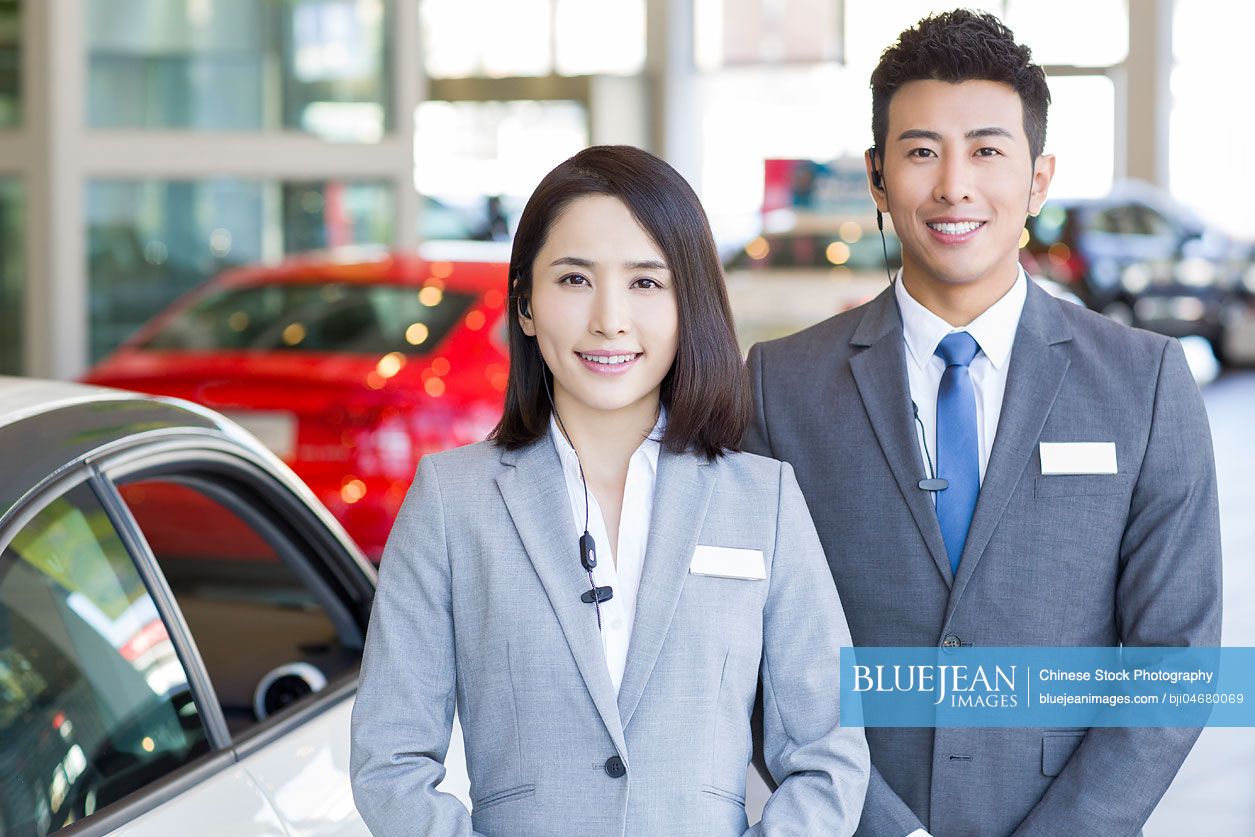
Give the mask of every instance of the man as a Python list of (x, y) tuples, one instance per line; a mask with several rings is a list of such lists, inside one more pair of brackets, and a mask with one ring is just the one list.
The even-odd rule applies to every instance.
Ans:
[[(1177, 341), (1125, 327), (1045, 293), (1026, 277), (1016, 258), (1025, 215), (1040, 211), (1054, 171), (1054, 157), (1042, 154), (1049, 94), (1043, 72), (1005, 26), (989, 15), (957, 11), (922, 20), (884, 54), (872, 77), (874, 147), (866, 156), (871, 193), (879, 211), (891, 215), (902, 245), (903, 267), (891, 287), (870, 303), (789, 337), (753, 347), (748, 358), (757, 411), (745, 447), (792, 463), (823, 542), (856, 646), (1015, 646), (1213, 645), (1219, 642), (1221, 569), (1214, 460), (1203, 405)], [(868, 729), (873, 769), (859, 835), (1117, 835), (1138, 833), (1194, 743), (1197, 729)]]

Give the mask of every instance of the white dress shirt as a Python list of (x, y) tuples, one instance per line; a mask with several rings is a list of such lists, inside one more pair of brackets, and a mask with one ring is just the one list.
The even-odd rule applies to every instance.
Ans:
[[(970, 364), (969, 371), (975, 393), (979, 452), (979, 474), (983, 481), (1001, 413), (1012, 347), (1027, 295), (1027, 276), (1021, 268), (1013, 285), (1001, 298), (964, 328), (957, 328), (950, 325), (910, 296), (901, 280), (901, 270), (895, 283), (895, 294), (902, 317), (910, 395), (918, 409), (928, 452), (921, 443), (921, 456), (927, 460), (927, 474), (936, 475), (936, 416), (938, 388), (946, 365), (934, 353), (943, 338), (953, 332), (967, 331), (980, 346), (980, 351)], [(919, 437), (919, 424), (914, 434)]]
[[(593, 572), (595, 585), (613, 587), (613, 597), (600, 605), (602, 646), (612, 685), (617, 695), (621, 684), (634, 623), (637, 599), (650, 527), (661, 438), (666, 425), (665, 408), (660, 408), (659, 418), (649, 435), (634, 452), (629, 461), (618, 530), (618, 541), (612, 556), (603, 516), (592, 491), (588, 492), (588, 530), (596, 543), (597, 565)], [(585, 492), (576, 453), (551, 417), (550, 435), (561, 459), (574, 523), (572, 545), (583, 534), (585, 517)], [(596, 620), (596, 614), (590, 604), (587, 619)], [(570, 549), (571, 561), (577, 561), (577, 549)]]

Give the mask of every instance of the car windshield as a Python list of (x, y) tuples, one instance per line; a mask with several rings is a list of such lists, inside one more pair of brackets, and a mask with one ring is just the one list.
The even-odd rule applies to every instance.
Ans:
[(335, 282), (258, 285), (228, 289), (202, 298), (181, 313), (142, 345), (144, 349), (183, 351), (289, 351), (379, 354), (398, 352), (413, 354), (425, 353), (438, 344), (475, 299), (471, 294), (447, 292), (434, 285), (423, 287)]

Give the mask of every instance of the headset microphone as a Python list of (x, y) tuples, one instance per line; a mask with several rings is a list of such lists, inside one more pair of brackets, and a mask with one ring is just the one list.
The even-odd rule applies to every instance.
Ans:
[[(610, 600), (613, 596), (613, 588), (609, 585), (597, 586), (592, 573), (597, 565), (595, 540), (589, 531), (589, 515), (590, 505), (588, 488), (586, 479), (579, 456), (556, 408), (542, 359), (541, 373), (553, 415), (563, 436), (571, 447), (575, 454), (584, 491), (585, 518), (583, 534), (579, 537), (579, 554), (581, 565), (587, 574), (591, 588), (580, 596), (581, 601), (595, 606), (598, 629), (601, 630), (600, 603)], [(520, 311), (522, 311), (526, 300), (521, 300)], [(531, 316), (529, 311), (523, 316)]]
[(918, 407), (912, 399), (914, 419), (919, 429), (919, 434), (928, 470), (929, 477), (918, 482), (919, 489), (931, 492), (936, 492), (948, 488), (948, 480), (937, 477), (933, 469), (931, 456), (928, 450), (925, 429), (919, 414)]

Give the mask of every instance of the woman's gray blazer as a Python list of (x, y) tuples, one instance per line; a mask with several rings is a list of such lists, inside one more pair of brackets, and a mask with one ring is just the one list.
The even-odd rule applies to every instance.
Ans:
[[(790, 466), (750, 454), (729, 454), (709, 463), (696, 455), (660, 453), (652, 520), (625, 674), (616, 700), (605, 664), (593, 607), (579, 598), (590, 586), (583, 571), (559, 459), (548, 436), (515, 452), (484, 442), (425, 457), (392, 531), (382, 561), (353, 717), (351, 774), (357, 808), (375, 835), (681, 835), (738, 835), (746, 831), (744, 788), (751, 751), (750, 716), (761, 674), (766, 762), (779, 785), (752, 834), (841, 835), (855, 831), (863, 803), (870, 764), (862, 729), (839, 727), (838, 648), (850, 645), (848, 629), (819, 541)], [(750, 581), (689, 572), (698, 545), (761, 550), (768, 578)], [(439, 790), (456, 703), (464, 734), (473, 810)]]

